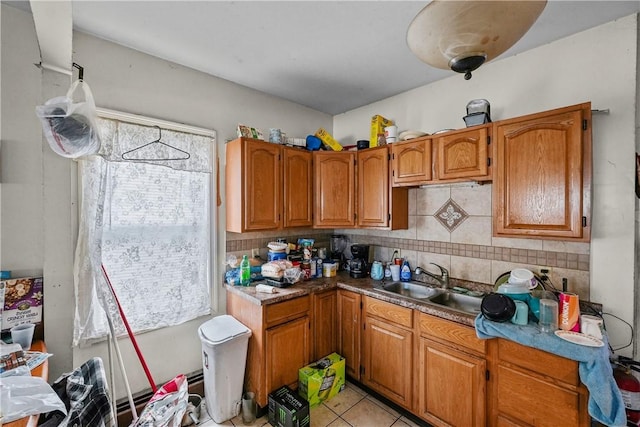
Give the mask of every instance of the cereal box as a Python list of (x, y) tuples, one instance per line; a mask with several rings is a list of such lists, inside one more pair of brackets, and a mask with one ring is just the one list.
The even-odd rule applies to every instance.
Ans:
[(1, 330), (7, 330), (14, 326), (26, 323), (38, 323), (42, 321), (43, 305), (43, 277), (28, 277), (0, 281), (0, 308), (2, 308), (2, 321)]
[(393, 121), (386, 118), (380, 115), (374, 115), (371, 119), (370, 138), (370, 142), (369, 147), (374, 147), (378, 146), (378, 137), (383, 134), (384, 137), (384, 127), (390, 126), (394, 124)]
[(342, 151), (343, 148), (341, 144), (333, 138), (331, 134), (323, 128), (319, 128), (314, 135), (317, 137), (323, 142), (323, 144), (334, 151)]

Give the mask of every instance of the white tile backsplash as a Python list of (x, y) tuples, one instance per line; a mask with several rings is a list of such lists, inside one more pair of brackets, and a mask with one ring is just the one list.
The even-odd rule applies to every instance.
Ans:
[(439, 186), (437, 187), (421, 187), (417, 189), (417, 215), (433, 215), (449, 200), (451, 192), (450, 188), (445, 186)]
[(451, 242), (451, 235), (447, 229), (438, 221), (432, 216), (416, 216), (417, 238), (420, 240), (428, 240), (442, 242)]
[(455, 186), (451, 188), (451, 198), (463, 209), (470, 215), (479, 216), (486, 216), (491, 217), (492, 213), (492, 199), (491, 184), (474, 184), (476, 183), (465, 186)]
[(455, 256), (451, 256), (451, 267), (450, 271), (451, 277), (477, 282), (486, 283), (492, 283), (491, 276), (491, 260)]
[(479, 245), (490, 246), (492, 241), (492, 230), (491, 217), (481, 216), (470, 216), (457, 227), (451, 234), (451, 243), (457, 243), (472, 244)]

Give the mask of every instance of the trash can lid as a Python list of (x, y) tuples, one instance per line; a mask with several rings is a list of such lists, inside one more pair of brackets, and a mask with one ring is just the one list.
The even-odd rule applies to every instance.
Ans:
[(202, 324), (199, 329), (202, 338), (205, 339), (213, 344), (219, 344), (238, 336), (252, 333), (249, 329), (231, 315), (220, 315)]

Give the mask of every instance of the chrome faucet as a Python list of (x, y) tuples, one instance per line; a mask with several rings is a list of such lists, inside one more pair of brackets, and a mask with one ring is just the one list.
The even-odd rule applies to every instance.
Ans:
[(432, 278), (438, 282), (443, 289), (447, 289), (449, 286), (449, 271), (445, 268), (441, 266), (434, 263), (430, 263), (439, 268), (441, 273), (439, 276), (435, 274), (429, 272), (419, 266), (415, 268), (414, 274), (419, 275), (423, 274), (428, 276)]

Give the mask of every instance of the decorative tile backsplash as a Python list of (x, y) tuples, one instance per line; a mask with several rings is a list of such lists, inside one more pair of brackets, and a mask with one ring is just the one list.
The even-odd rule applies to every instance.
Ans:
[(439, 221), (450, 233), (457, 228), (460, 224), (466, 220), (469, 216), (460, 206), (451, 199), (449, 199), (434, 215), (435, 219)]
[(350, 243), (371, 244), (372, 258), (387, 262), (391, 257), (394, 249), (400, 249), (402, 257), (407, 257), (413, 269), (417, 266), (432, 270), (430, 263), (436, 263), (450, 270), (451, 277), (480, 283), (491, 284), (503, 273), (517, 267), (528, 268), (538, 273), (544, 266), (552, 270), (549, 276), (556, 287), (561, 288), (563, 278), (567, 278), (568, 290), (579, 294), (582, 300), (588, 300), (590, 291), (590, 243), (513, 238), (498, 238), (492, 236), (492, 225), (491, 184), (462, 183), (462, 184), (428, 186), (409, 189), (409, 229), (396, 231), (361, 229), (316, 230), (308, 229), (243, 234), (227, 233), (227, 252), (249, 253), (253, 247), (266, 248), (266, 244), (277, 237), (289, 237), (289, 241), (295, 242), (298, 237), (314, 237), (319, 245), (329, 247), (330, 236), (334, 233), (347, 235)]

